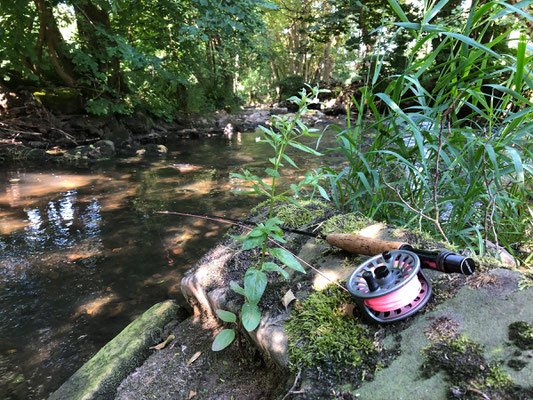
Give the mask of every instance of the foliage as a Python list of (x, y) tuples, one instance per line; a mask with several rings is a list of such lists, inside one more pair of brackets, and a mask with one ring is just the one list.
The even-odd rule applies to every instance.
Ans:
[[(533, 88), (531, 73), (533, 57), (527, 55), (524, 35), (513, 50), (504, 45), (513, 26), (498, 35), (495, 25), (502, 18), (533, 18), (528, 14), (500, 2), (488, 2), (464, 11), (467, 23), (460, 26), (448, 26), (433, 22), (446, 2), (426, 8), (420, 22), (409, 22), (396, 0), (390, 0), (401, 21), (393, 25), (411, 33), (415, 39), (406, 70), (396, 77), (380, 92), (377, 88), (383, 61), (382, 56), (366, 79), (368, 83), (352, 101), (358, 117), (346, 130), (338, 129), (338, 148), (348, 159), (350, 166), (342, 171), (328, 170), (336, 204), (341, 208), (360, 211), (370, 217), (437, 233), (446, 241), (469, 245), (483, 253), (486, 239), (508, 246), (520, 239), (527, 218), (527, 198), (531, 197), (533, 171), (531, 139), (533, 104), (526, 96)], [(423, 82), (424, 76), (437, 76), (429, 86)], [(363, 119), (369, 111), (376, 121), (368, 123)], [(368, 134), (373, 138), (368, 145), (360, 139)], [(497, 52), (498, 45), (507, 52)], [(431, 51), (421, 51), (434, 45)], [(496, 32), (494, 37), (486, 32)]]
[(2, 0), (0, 15), (0, 55), (4, 61), (0, 64), (0, 72), (13, 88), (30, 84), (45, 87), (69, 86), (81, 89), (84, 95), (87, 111), (97, 115), (113, 113), (129, 114), (140, 108), (167, 119), (175, 117), (177, 111), (187, 111), (187, 104), (202, 105), (198, 112), (235, 105), (235, 79), (240, 71), (248, 70), (261, 52), (254, 39), (263, 32), (262, 10), (271, 5), (261, 0), (229, 0), (222, 2), (211, 0), (180, 1), (164, 0), (156, 2), (144, 0), (132, 2), (95, 0), (73, 0), (57, 2), (49, 0)]
[[(242, 242), (242, 250), (250, 250), (256, 248), (261, 250), (259, 265), (246, 269), (243, 288), (233, 282), (231, 288), (245, 299), (241, 309), (240, 321), (247, 331), (252, 331), (258, 327), (261, 317), (258, 305), (267, 287), (268, 279), (266, 272), (277, 272), (287, 279), (289, 275), (276, 261), (295, 271), (305, 273), (305, 270), (295, 256), (281, 245), (286, 242), (283, 238), (283, 233), (281, 227), (283, 221), (273, 215), (275, 203), (281, 201), (289, 201), (293, 204), (302, 208), (294, 197), (288, 197), (289, 193), (300, 194), (304, 183), (320, 189), (319, 181), (323, 177), (317, 176), (313, 180), (305, 179), (297, 185), (292, 184), (290, 190), (277, 192), (277, 180), (281, 178), (281, 169), (285, 166), (284, 162), (295, 168), (298, 168), (294, 161), (285, 153), (288, 146), (315, 155), (321, 154), (297, 141), (304, 136), (316, 138), (320, 137), (315, 131), (306, 127), (300, 120), (301, 115), (306, 112), (309, 105), (318, 101), (319, 88), (315, 88), (308, 94), (305, 88), (301, 93), (301, 98), (294, 97), (290, 99), (298, 105), (298, 112), (291, 118), (284, 116), (275, 116), (272, 128), (261, 127), (263, 131), (263, 142), (267, 143), (273, 148), (275, 155), (269, 160), (273, 168), (266, 168), (265, 173), (273, 180), (270, 184), (258, 176), (251, 174), (248, 170), (244, 170), (242, 174), (231, 174), (249, 183), (254, 191), (246, 193), (266, 196), (269, 202), (269, 212), (268, 219), (263, 223), (258, 223), (244, 238), (235, 237)], [(223, 348), (230, 344), (229, 335), (224, 333), (226, 339)], [(275, 243), (278, 247), (268, 247), (269, 242)], [(274, 261), (267, 261), (267, 257), (271, 257)]]
[(284, 100), (297, 95), (305, 86), (305, 81), (303, 77), (298, 75), (290, 75), (283, 78), (274, 84), (279, 87), (279, 96), (281, 100)]

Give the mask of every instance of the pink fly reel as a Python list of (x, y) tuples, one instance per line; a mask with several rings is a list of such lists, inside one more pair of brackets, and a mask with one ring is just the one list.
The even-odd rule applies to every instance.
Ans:
[(414, 314), (426, 304), (431, 294), (431, 284), (422, 271), (419, 257), (415, 253), (405, 250), (396, 250), (381, 254), (371, 258), (356, 268), (349, 277), (347, 283), (347, 288), (355, 298), (358, 305), (367, 317), (381, 323), (386, 323), (400, 320)]

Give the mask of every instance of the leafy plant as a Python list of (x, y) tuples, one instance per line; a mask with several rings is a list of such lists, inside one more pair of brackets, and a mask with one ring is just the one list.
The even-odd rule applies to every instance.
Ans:
[[(382, 61), (378, 62), (368, 79), (369, 85), (361, 89), (359, 99), (352, 98), (357, 114), (357, 121), (345, 130), (338, 129), (338, 149), (346, 155), (350, 166), (342, 171), (327, 169), (335, 202), (341, 209), (358, 210), (371, 217), (426, 230), (441, 236), (443, 240), (469, 246), (483, 253), (488, 239), (511, 249), (513, 243), (520, 241), (527, 217), (527, 203), (531, 196), (533, 172), (531, 139), (533, 106), (530, 96), (533, 90), (533, 57), (527, 53), (525, 35), (516, 41), (514, 50), (507, 46), (510, 32), (526, 25), (523, 20), (533, 20), (530, 14), (503, 2), (474, 3), (470, 9), (457, 11), (464, 16), (465, 24), (449, 26), (436, 20), (438, 14), (447, 5), (446, 1), (427, 5), (419, 22), (410, 22), (396, 1), (388, 0), (401, 21), (391, 26), (409, 32), (415, 38), (405, 71), (391, 80), (383, 91), (376, 91)], [(366, 112), (373, 114), (373, 122), (364, 121)], [(372, 143), (363, 143), (360, 138), (369, 135)], [(501, 19), (511, 21), (502, 26)]]
[[(259, 223), (244, 237), (235, 237), (242, 242), (242, 250), (249, 250), (260, 247), (261, 255), (258, 265), (248, 268), (245, 274), (243, 287), (231, 281), (231, 289), (245, 298), (241, 309), (240, 322), (247, 331), (252, 331), (257, 328), (261, 320), (261, 315), (258, 305), (266, 289), (268, 282), (267, 272), (278, 272), (287, 280), (290, 276), (278, 263), (298, 272), (305, 273), (304, 269), (294, 255), (284, 248), (280, 247), (269, 247), (269, 242), (284, 243), (282, 227), (283, 221), (273, 215), (276, 202), (281, 201), (289, 201), (299, 206), (294, 196), (301, 192), (304, 186), (311, 186), (327, 198), (326, 192), (320, 185), (321, 176), (306, 176), (302, 182), (290, 185), (290, 189), (278, 193), (276, 188), (286, 163), (294, 168), (298, 168), (293, 159), (286, 154), (287, 147), (291, 147), (304, 152), (318, 156), (322, 154), (299, 141), (302, 137), (321, 138), (315, 129), (308, 129), (301, 121), (302, 114), (306, 112), (310, 104), (318, 102), (318, 95), (321, 91), (317, 88), (312, 88), (310, 93), (303, 89), (300, 98), (294, 97), (288, 100), (294, 101), (298, 106), (298, 110), (294, 116), (274, 116), (272, 128), (261, 127), (263, 134), (263, 142), (268, 144), (273, 148), (275, 155), (269, 159), (272, 168), (266, 168), (265, 172), (273, 181), (269, 184), (263, 179), (245, 170), (240, 174), (232, 175), (249, 183), (253, 189), (249, 194), (256, 194), (268, 197), (269, 211), (268, 219), (263, 223)], [(226, 329), (217, 335), (213, 344), (213, 350), (221, 350), (229, 345), (235, 338), (235, 329)], [(237, 318), (235, 314), (222, 310), (216, 310), (219, 317), (226, 322), (236, 323)]]

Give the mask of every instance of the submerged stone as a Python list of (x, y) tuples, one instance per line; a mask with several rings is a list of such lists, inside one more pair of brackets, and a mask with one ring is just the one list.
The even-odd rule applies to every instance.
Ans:
[(182, 320), (186, 317), (184, 311), (172, 301), (167, 301), (155, 305), (126, 327), (123, 331), (107, 344), (56, 391), (50, 396), (49, 400), (113, 399), (118, 386), (135, 368), (142, 364), (151, 352), (150, 347), (160, 342), (164, 337), (163, 328), (170, 322), (174, 320)]

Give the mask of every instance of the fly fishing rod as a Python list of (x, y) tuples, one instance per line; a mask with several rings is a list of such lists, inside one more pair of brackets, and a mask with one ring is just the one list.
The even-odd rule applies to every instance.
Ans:
[[(369, 319), (382, 323), (393, 322), (407, 317), (415, 313), (423, 307), (429, 299), (431, 294), (431, 284), (421, 268), (431, 269), (446, 273), (459, 273), (465, 275), (470, 275), (476, 270), (476, 264), (472, 258), (459, 255), (450, 251), (428, 251), (414, 248), (407, 243), (376, 239), (354, 234), (344, 234), (333, 233), (325, 235), (316, 233), (285, 228), (280, 228), (285, 232), (309, 236), (324, 240), (331, 245), (349, 252), (373, 257), (356, 267), (347, 280), (347, 289), (354, 297), (359, 307)], [(202, 215), (178, 212), (164, 211), (155, 211), (155, 213), (186, 216), (221, 222), (226, 222), (243, 225), (258, 226), (257, 222), (213, 215)]]

